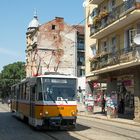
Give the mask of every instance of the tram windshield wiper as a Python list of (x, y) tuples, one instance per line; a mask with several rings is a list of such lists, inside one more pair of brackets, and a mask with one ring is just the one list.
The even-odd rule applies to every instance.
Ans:
[(61, 97), (57, 97), (57, 101), (66, 101), (64, 102), (68, 103), (68, 99), (64, 99)]
[(49, 93), (48, 95), (53, 102), (55, 103), (55, 101), (51, 95)]
[(66, 99), (62, 99), (67, 103), (68, 103), (68, 100)]

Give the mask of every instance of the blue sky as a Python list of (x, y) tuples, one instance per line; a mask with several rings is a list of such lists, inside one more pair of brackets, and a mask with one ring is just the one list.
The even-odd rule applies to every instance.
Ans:
[(84, 10), (82, 6), (82, 4), (84, 0), (0, 0), (0, 29), (0, 72), (4, 66), (14, 62), (21, 61), (25, 61), (26, 37), (26, 33), (29, 22), (32, 20), (34, 13), (34, 9), (37, 9), (37, 13), (40, 24), (42, 24), (49, 21), (53, 19), (57, 16), (59, 17), (63, 17), (66, 23), (71, 24), (77, 24), (84, 19)]

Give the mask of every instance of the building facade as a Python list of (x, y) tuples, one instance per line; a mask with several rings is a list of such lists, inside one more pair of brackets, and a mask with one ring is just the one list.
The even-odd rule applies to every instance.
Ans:
[(83, 68), (84, 61), (82, 57), (83, 57), (84, 50), (83, 45), (79, 44), (84, 42), (84, 31), (84, 26), (80, 26), (78, 25), (73, 26), (69, 25), (64, 22), (64, 18), (58, 17), (44, 24), (40, 25), (37, 16), (35, 15), (33, 19), (29, 24), (26, 34), (26, 40), (27, 44), (26, 51), (26, 76), (28, 77), (37, 75), (44, 74), (47, 72), (58, 72), (60, 73), (73, 75), (75, 76), (80, 75), (80, 71), (82, 71), (84, 67)]
[(75, 26), (73, 27), (77, 29), (77, 77), (85, 77), (85, 35), (83, 26)]
[(119, 112), (119, 104), (121, 99), (124, 99), (125, 109), (124, 114), (131, 114), (131, 118), (132, 118), (136, 121), (140, 121), (140, 46), (134, 43), (134, 36), (140, 32), (140, 1), (138, 0), (87, 0), (85, 5), (86, 21), (85, 27), (86, 33), (85, 31), (86, 49), (86, 79), (90, 85), (93, 90), (92, 91), (97, 93), (100, 92), (105, 92), (106, 96), (110, 96), (116, 97), (118, 110)]

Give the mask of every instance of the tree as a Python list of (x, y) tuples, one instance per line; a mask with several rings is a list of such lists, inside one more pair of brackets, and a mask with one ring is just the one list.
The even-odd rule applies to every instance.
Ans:
[(3, 67), (3, 69), (0, 74), (0, 87), (1, 97), (4, 98), (10, 95), (10, 89), (12, 85), (17, 83), (23, 79), (24, 77), (25, 79), (25, 63), (23, 62), (16, 62), (12, 64), (9, 64)]

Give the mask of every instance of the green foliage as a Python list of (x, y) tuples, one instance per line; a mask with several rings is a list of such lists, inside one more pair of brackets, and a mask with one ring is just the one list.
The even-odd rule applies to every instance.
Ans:
[(9, 64), (3, 67), (3, 69), (0, 74), (0, 95), (4, 98), (10, 95), (10, 89), (12, 85), (20, 81), (24, 78), (25, 78), (25, 63), (23, 62), (16, 62), (12, 64)]

